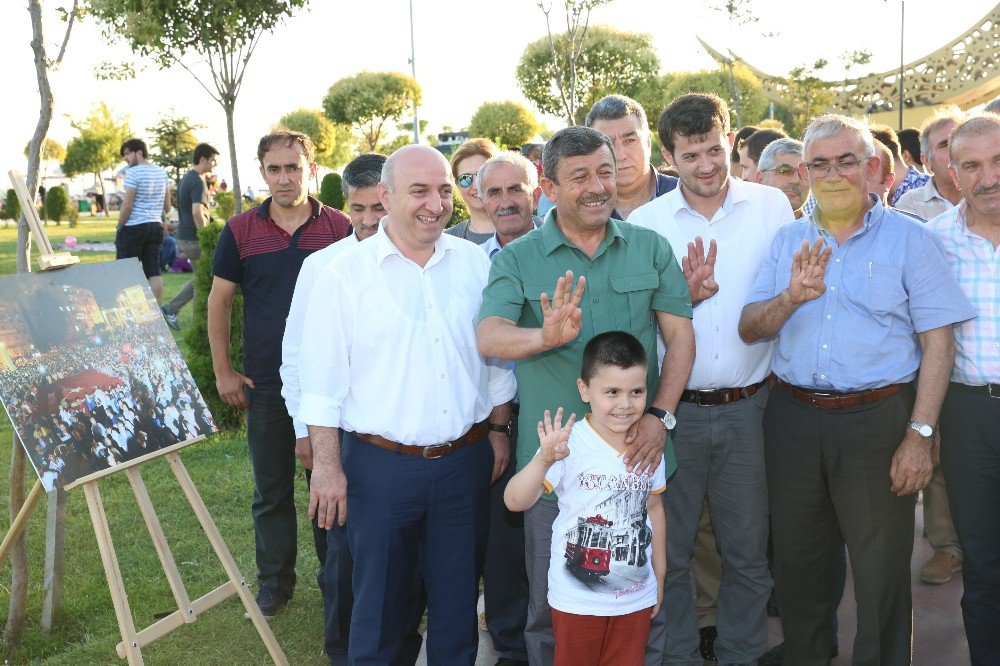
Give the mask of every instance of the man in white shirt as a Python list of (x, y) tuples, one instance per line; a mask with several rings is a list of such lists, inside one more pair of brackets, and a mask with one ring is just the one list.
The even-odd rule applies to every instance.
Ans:
[(920, 138), (922, 162), (933, 176), (922, 186), (908, 191), (899, 197), (895, 205), (897, 209), (913, 214), (928, 221), (949, 210), (961, 201), (962, 195), (952, 179), (949, 169), (949, 141), (952, 133), (960, 122), (964, 121), (964, 114), (957, 109), (946, 107), (925, 122), (921, 130)]
[[(656, 230), (667, 239), (683, 266), (693, 301), (697, 356), (678, 409), (674, 442), (678, 467), (665, 498), (668, 526), (668, 570), (665, 587), (665, 664), (700, 664), (699, 641), (689, 567), (703, 505), (707, 501), (724, 567), (717, 609), (718, 635), (714, 647), (719, 663), (755, 663), (766, 648), (767, 633), (765, 609), (772, 582), (767, 564), (768, 506), (763, 454), (762, 416), (768, 393), (766, 379), (770, 371), (771, 343), (745, 344), (739, 338), (738, 325), (741, 308), (778, 228), (794, 219), (789, 201), (780, 190), (729, 177), (729, 113), (724, 102), (714, 95), (690, 94), (675, 99), (660, 116), (658, 128), (665, 158), (679, 170), (680, 187), (633, 212), (629, 222)], [(716, 250), (723, 258), (715, 271)], [(710, 241), (706, 257), (704, 241)]]
[(490, 264), (481, 248), (441, 233), (452, 212), (453, 183), (448, 164), (436, 149), (414, 144), (397, 150), (385, 163), (377, 192), (387, 214), (382, 230), (326, 267), (317, 280), (307, 307), (300, 354), (310, 362), (299, 367), (301, 392), (298, 419), (308, 424), (313, 450), (313, 475), (309, 511), (325, 529), (346, 522), (351, 551), (358, 555), (353, 567), (354, 602), (348, 656), (350, 663), (391, 663), (400, 656), (418, 567), (426, 587), (429, 616), (428, 662), (436, 664), (470, 664), (477, 650), (476, 605), (487, 533), (489, 484), (499, 474), (496, 463), (509, 457), (508, 427), (515, 384), (511, 370), (489, 365), (478, 354), (475, 323)]

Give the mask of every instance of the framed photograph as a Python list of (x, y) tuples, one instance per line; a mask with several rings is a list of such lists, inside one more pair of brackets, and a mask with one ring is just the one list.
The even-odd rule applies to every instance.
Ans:
[(165, 323), (137, 259), (75, 265), (65, 269), (0, 277), (0, 398), (26, 453), (47, 492), (59, 487), (67, 489), (187, 445), (218, 429)]

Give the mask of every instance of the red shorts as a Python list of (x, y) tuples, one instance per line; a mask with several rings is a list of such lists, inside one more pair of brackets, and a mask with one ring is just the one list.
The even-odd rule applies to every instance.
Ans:
[(551, 609), (555, 649), (554, 666), (641, 666), (644, 661), (645, 649), (648, 639), (651, 616), (651, 607), (620, 616), (594, 616), (565, 613), (555, 609)]

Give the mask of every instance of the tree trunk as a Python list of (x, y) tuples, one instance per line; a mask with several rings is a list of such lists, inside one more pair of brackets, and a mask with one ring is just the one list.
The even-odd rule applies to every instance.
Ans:
[(227, 130), (232, 172), (234, 201), (234, 215), (242, 212), (243, 208), (242, 190), (238, 171), (238, 164), (235, 137), (234, 128), (234, 115), (235, 99), (224, 99), (223, 103), (223, 107), (225, 111), (227, 123)]

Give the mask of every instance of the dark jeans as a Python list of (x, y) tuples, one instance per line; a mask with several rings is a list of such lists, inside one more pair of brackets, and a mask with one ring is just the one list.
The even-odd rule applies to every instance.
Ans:
[(775, 564), (775, 584), (786, 647), (786, 663), (798, 666), (827, 665), (831, 658), (836, 560), (842, 534), (851, 558), (858, 612), (858, 629), (853, 652), (855, 666), (908, 666), (911, 661), (912, 612), (910, 570), (914, 525), (914, 495), (899, 497), (891, 492), (890, 463), (905, 433), (914, 397), (913, 386), (877, 402), (848, 409), (824, 410), (798, 401), (782, 388), (773, 389), (765, 411), (764, 426), (767, 479), (772, 517)]
[(351, 552), (359, 555), (353, 566), (354, 604), (350, 629), (349, 660), (351, 664), (390, 664), (400, 657), (414, 603), (414, 577), (421, 574), (425, 584), (428, 610), (427, 663), (445, 666), (467, 666), (474, 662), (478, 646), (476, 607), (487, 537), (489, 516), (489, 484), (493, 461), (492, 449), (485, 438), (435, 460), (384, 450), (345, 433), (342, 445), (343, 466), (348, 482), (348, 541)]
[(281, 383), (267, 384), (258, 383), (254, 389), (245, 388), (249, 406), (246, 412), (248, 446), (254, 477), (254, 497), (252, 507), (256, 544), (256, 556), (259, 589), (268, 588), (291, 595), (296, 581), (295, 569), (297, 546), (296, 512), (293, 497), (295, 469), (295, 436), (292, 422), (280, 393)]
[(941, 415), (941, 460), (951, 506), (951, 512), (963, 553), (963, 574), (964, 590), (961, 603), (972, 663), (976, 666), (994, 666), (1000, 663), (1000, 398), (989, 398), (985, 388), (971, 388), (953, 382), (949, 387)]
[(138, 258), (141, 263), (146, 278), (161, 275), (160, 257), (164, 233), (162, 225), (158, 222), (152, 222), (122, 227), (117, 230), (115, 242), (116, 250), (116, 259)]

